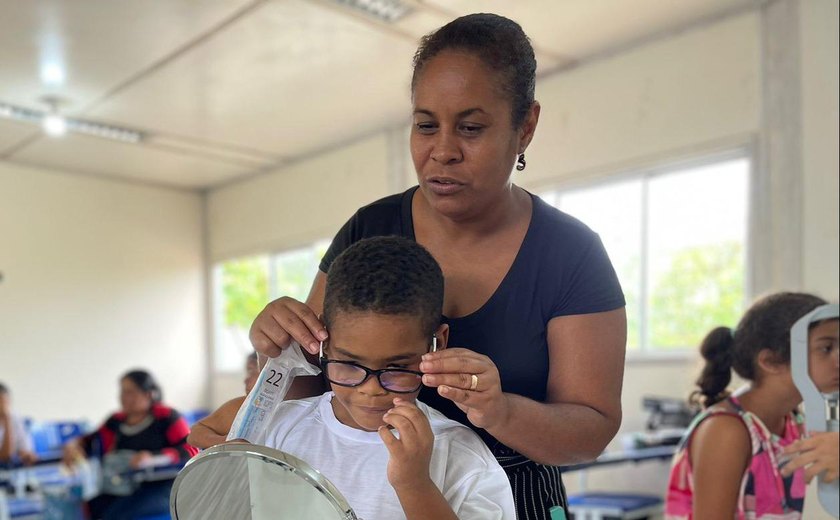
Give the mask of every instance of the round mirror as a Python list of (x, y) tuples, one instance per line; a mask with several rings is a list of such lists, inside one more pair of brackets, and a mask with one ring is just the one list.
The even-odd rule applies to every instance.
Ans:
[(170, 497), (170, 511), (174, 520), (236, 519), (249, 520), (315, 518), (329, 520), (357, 520), (347, 501), (326, 478), (303, 461), (281, 451), (261, 446), (246, 444), (225, 444), (210, 448), (192, 459), (177, 476)]

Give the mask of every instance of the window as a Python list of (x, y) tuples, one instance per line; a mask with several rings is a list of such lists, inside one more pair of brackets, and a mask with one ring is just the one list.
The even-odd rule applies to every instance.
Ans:
[(717, 325), (734, 326), (744, 309), (747, 230), (748, 189), (750, 162), (744, 155), (735, 158), (707, 161), (703, 165), (642, 172), (611, 182), (579, 188), (549, 192), (543, 195), (546, 201), (581, 220), (600, 235), (620, 279), (627, 302), (628, 330), (628, 353), (660, 353), (696, 349), (705, 334)]
[(235, 259), (217, 264), (214, 268), (213, 279), (216, 307), (214, 311), (215, 333), (215, 352), (214, 361), (215, 369), (220, 372), (240, 371), (246, 357), (253, 349), (247, 334), (254, 319), (267, 303), (281, 296), (289, 296), (302, 301), (306, 299), (321, 258), (329, 245), (329, 241), (320, 241), (312, 246), (271, 255), (260, 255)]

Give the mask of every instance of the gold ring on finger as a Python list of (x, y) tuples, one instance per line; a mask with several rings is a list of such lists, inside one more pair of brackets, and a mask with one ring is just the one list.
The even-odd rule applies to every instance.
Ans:
[(471, 383), (469, 389), (471, 391), (475, 391), (478, 385), (478, 377), (476, 374), (472, 374), (471, 377)]

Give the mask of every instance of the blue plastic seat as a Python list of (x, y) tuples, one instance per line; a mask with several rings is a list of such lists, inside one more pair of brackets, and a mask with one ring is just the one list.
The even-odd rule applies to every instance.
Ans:
[(198, 410), (193, 410), (182, 412), (182, 416), (190, 426), (191, 426), (208, 415), (209, 415), (210, 411), (203, 409), (196, 409)]
[(43, 505), (41, 501), (29, 498), (17, 498), (11, 497), (7, 499), (8, 513), (9, 511), (10, 518), (24, 518), (32, 516), (40, 517), (43, 512)]
[(663, 500), (658, 496), (624, 493), (589, 492), (569, 497), (569, 510), (575, 520), (611, 520), (616, 519), (631, 520), (644, 518), (661, 513)]
[(32, 421), (29, 425), (29, 433), (33, 442), (33, 447), (37, 455), (53, 454), (60, 451), (62, 447), (68, 440), (83, 435), (87, 429), (87, 423), (82, 421)]

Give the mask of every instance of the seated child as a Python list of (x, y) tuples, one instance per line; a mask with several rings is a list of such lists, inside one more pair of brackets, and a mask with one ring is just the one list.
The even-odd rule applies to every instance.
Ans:
[(12, 413), (10, 392), (6, 386), (0, 383), (0, 463), (7, 463), (17, 460), (26, 465), (32, 465), (38, 458), (33, 451), (32, 441), (25, 429), (21, 419)]
[(416, 400), (421, 384), (420, 357), (431, 350), (446, 348), (449, 327), (441, 322), (443, 298), (443, 275), (437, 263), (420, 244), (398, 237), (378, 237), (360, 241), (341, 253), (329, 270), (324, 302), (324, 321), (331, 335), (321, 346), (320, 364), (332, 390), (319, 397), (282, 402), (267, 438), (266, 444), (302, 459), (326, 476), (341, 492), (359, 517), (366, 520), (423, 519), (516, 519), (510, 481), (481, 439), (471, 430)]
[(201, 449), (205, 449), (224, 442), (239, 409), (243, 403), (247, 395), (255, 385), (260, 372), (257, 352), (252, 352), (246, 359), (244, 384), (245, 388), (245, 395), (227, 401), (212, 413), (194, 424), (187, 439), (188, 444)]
[[(692, 423), (680, 444), (672, 466), (664, 517), (669, 520), (717, 518), (796, 520), (800, 518), (804, 507), (806, 474), (803, 468), (810, 460), (785, 467), (785, 450), (808, 451), (810, 447), (800, 445), (803, 435), (803, 418), (797, 409), (803, 399), (793, 381), (790, 364), (790, 329), (798, 319), (826, 302), (811, 294), (782, 292), (770, 295), (759, 300), (750, 307), (734, 330), (722, 326), (712, 330), (703, 341), (700, 351), (707, 362), (697, 382), (700, 400), (705, 409)], [(809, 332), (809, 373), (820, 392), (837, 392), (840, 379), (840, 364), (838, 360), (838, 319), (831, 319), (811, 325)], [(750, 384), (732, 395), (727, 389), (733, 370)]]

